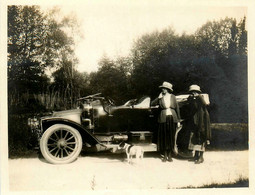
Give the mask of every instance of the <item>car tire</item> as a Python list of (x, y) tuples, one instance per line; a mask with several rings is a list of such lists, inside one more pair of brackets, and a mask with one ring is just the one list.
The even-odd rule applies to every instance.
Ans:
[(81, 151), (82, 147), (82, 139), (80, 134), (77, 130), (70, 126), (62, 124), (56, 124), (51, 126), (44, 132), (44, 133), (41, 138), (40, 143), (40, 149), (43, 156), (47, 161), (53, 164), (64, 164), (73, 162), (79, 155)]

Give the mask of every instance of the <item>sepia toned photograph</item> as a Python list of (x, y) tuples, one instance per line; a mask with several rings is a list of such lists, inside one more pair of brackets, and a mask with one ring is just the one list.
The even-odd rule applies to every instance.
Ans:
[(184, 1), (177, 2), (170, 0), (154, 1), (150, 0), (128, 1), (107, 0), (103, 1), (86, 1), (76, 0), (72, 2), (54, 1), (4, 1), (1, 5), (1, 149), (1, 194), (30, 193), (68, 194), (73, 193), (132, 193), (210, 193), (215, 190), (219, 193), (239, 192), (245, 194), (252, 194), (253, 186), (253, 177), (252, 134), (251, 85), (254, 81), (251, 72), (253, 53), (252, 25), (254, 4), (249, 1)]

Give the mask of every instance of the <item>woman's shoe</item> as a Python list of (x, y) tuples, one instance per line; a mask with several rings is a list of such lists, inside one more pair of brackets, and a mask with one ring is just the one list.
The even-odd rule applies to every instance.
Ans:
[(204, 162), (204, 161), (203, 157), (201, 157), (197, 160), (195, 160), (195, 164), (200, 164)]
[(167, 158), (165, 156), (162, 160), (162, 162), (166, 162), (167, 160)]
[(194, 162), (198, 160), (199, 158), (199, 152), (197, 151), (195, 151), (195, 156), (194, 154), (193, 158), (192, 158), (187, 161), (193, 161)]
[(169, 153), (167, 159), (167, 161), (172, 162), (173, 160), (172, 161), (172, 157), (171, 153)]

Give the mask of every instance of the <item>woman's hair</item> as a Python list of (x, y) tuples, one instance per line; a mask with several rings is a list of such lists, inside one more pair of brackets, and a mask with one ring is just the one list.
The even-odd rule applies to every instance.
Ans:
[(171, 93), (173, 91), (167, 88), (162, 87), (162, 89), (166, 89), (168, 93)]
[(198, 91), (193, 90), (195, 91), (190, 91), (190, 94), (194, 93), (192, 92), (197, 92), (198, 94), (202, 94), (200, 93), (202, 92)]

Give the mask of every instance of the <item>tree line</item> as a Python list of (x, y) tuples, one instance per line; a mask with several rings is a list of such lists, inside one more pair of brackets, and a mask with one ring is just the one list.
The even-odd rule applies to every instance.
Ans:
[[(54, 9), (47, 13), (42, 12), (39, 6), (8, 6), (8, 96), (9, 110), (14, 113), (23, 112), (67, 109), (76, 106), (76, 99), (91, 94), (101, 92), (115, 100), (118, 105), (132, 98), (138, 98), (146, 95), (155, 98), (159, 92), (158, 86), (164, 81), (170, 81), (174, 86), (174, 95), (187, 93), (189, 85), (194, 84), (200, 85), (202, 90), (210, 95), (211, 104), (210, 109), (212, 122), (247, 122), (248, 118), (247, 83), (247, 40), (246, 19), (245, 15), (240, 21), (227, 17), (218, 21), (209, 21), (192, 34), (177, 34), (172, 27), (163, 30), (145, 34), (135, 40), (128, 56), (120, 56), (113, 59), (103, 55), (99, 63), (99, 67), (97, 71), (90, 73), (79, 73), (76, 68), (78, 61), (74, 56), (75, 39), (82, 36), (79, 30), (78, 21), (72, 17), (56, 17), (59, 10)], [(55, 69), (54, 73), (50, 76), (46, 74), (48, 68)]]

